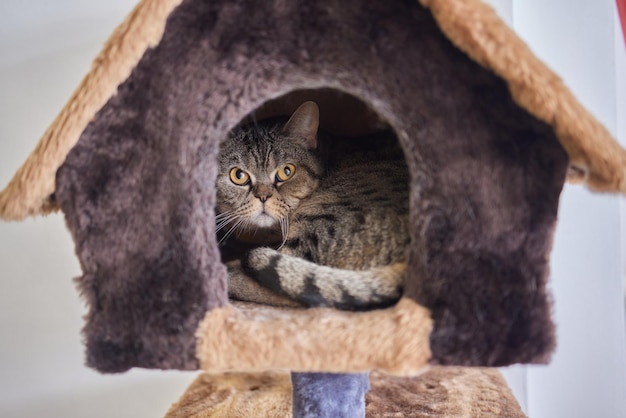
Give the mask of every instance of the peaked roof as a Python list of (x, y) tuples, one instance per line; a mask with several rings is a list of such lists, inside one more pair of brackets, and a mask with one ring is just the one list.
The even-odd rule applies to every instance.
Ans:
[[(551, 125), (570, 158), (569, 181), (582, 183), (591, 189), (597, 191), (626, 193), (626, 153), (599, 122), (579, 103), (556, 74), (547, 68), (497, 15), (491, 8), (480, 0), (419, 0), (422, 5), (430, 9), (441, 29), (454, 44), (481, 65), (490, 69), (506, 81), (516, 102), (536, 117)], [(147, 49), (159, 43), (169, 15), (183, 0), (142, 0), (114, 32), (94, 61), (91, 69), (29, 156), (0, 195), (0, 219), (21, 220), (28, 216), (47, 213), (57, 209), (54, 201), (55, 173), (86, 127), (100, 109), (116, 92), (118, 86), (128, 77)]]

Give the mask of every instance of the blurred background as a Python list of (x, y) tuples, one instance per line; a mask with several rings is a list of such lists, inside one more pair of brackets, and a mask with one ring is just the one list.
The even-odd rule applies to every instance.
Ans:
[[(81, 275), (72, 242), (61, 215), (57, 214), (16, 223), (0, 223), (0, 417), (160, 417), (176, 401), (197, 374), (189, 372), (135, 370), (119, 375), (101, 375), (84, 366), (84, 351), (80, 334), (85, 310), (72, 279)], [(624, 301), (626, 214), (624, 198), (592, 194), (578, 186), (566, 186), (562, 198), (552, 258), (551, 288), (554, 300), (554, 317), (558, 332), (558, 347), (549, 366), (516, 366), (503, 370), (522, 407), (530, 417), (626, 417), (626, 335)], [(0, 0), (0, 189), (5, 186), (77, 86), (107, 37), (135, 5), (135, 0), (53, 0)], [(615, 3), (611, 0), (490, 0), (502, 17), (566, 83), (580, 100), (622, 143), (626, 145), (626, 49), (619, 27)]]

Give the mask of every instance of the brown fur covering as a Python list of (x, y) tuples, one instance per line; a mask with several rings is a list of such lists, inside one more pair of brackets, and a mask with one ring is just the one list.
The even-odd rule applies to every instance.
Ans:
[(480, 0), (419, 0), (421, 4), (430, 9), (442, 30), (451, 41), (482, 65), (490, 69), (507, 81), (514, 100), (532, 114), (551, 125), (569, 156), (572, 169), (568, 173), (568, 180), (575, 183), (583, 183), (593, 190), (626, 193), (626, 152), (611, 136), (607, 129), (587, 112), (559, 78), (546, 67), (496, 14)]
[[(371, 374), (371, 389), (366, 397), (366, 418), (395, 417), (428, 418), (467, 418), (482, 417), (521, 418), (525, 416), (498, 370), (451, 367), (434, 367), (418, 377), (397, 377), (375, 372)], [(287, 372), (268, 372), (264, 373), (247, 373), (201, 374), (166, 414), (166, 418), (210, 418), (233, 417), (243, 418), (260, 417), (291, 417), (291, 383)]]
[[(350, 93), (371, 106), (398, 134), (412, 174), (411, 210), (412, 240), (406, 295), (432, 310), (435, 324), (431, 339), (434, 363), (494, 365), (545, 360), (554, 343), (545, 286), (548, 256), (560, 192), (565, 176), (567, 157), (551, 129), (515, 104), (505, 82), (467, 57), (441, 33), (429, 11), (410, 1), (364, 3), (355, 1), (275, 2), (271, 14), (250, 1), (220, 3), (187, 0), (171, 14), (161, 43), (147, 52), (129, 77), (85, 131), (57, 174), (57, 198), (75, 240), (84, 275), (78, 282), (90, 306), (85, 330), (89, 365), (104, 371), (121, 371), (133, 366), (196, 368), (194, 331), (207, 310), (226, 304), (225, 277), (215, 241), (213, 204), (216, 158), (220, 138), (245, 115), (266, 101), (298, 88), (327, 87)], [(317, 330), (301, 329), (304, 336)]]
[(148, 48), (157, 44), (161, 38), (167, 17), (182, 0), (142, 0), (113, 33), (92, 65), (92, 69), (85, 77), (65, 106), (45, 133), (35, 149), (4, 190), (0, 192), (0, 219), (21, 220), (25, 217), (59, 210), (53, 197), (55, 190), (55, 173), (89, 122), (93, 119), (94, 115), (115, 93), (119, 84), (129, 76), (132, 70)]
[[(555, 128), (560, 141), (567, 151), (575, 169), (568, 173), (568, 181), (582, 182), (595, 190), (626, 193), (626, 153), (599, 122), (583, 108), (555, 74), (551, 72), (497, 16), (490, 7), (479, 0), (464, 1), (450, 0), (419, 0), (423, 5), (431, 9), (438, 24), (442, 30), (459, 48), (485, 67), (491, 69), (506, 81), (516, 101), (523, 107)], [(159, 42), (168, 15), (182, 0), (141, 0), (135, 9), (113, 34), (94, 62), (92, 68), (30, 155), (4, 190), (0, 191), (0, 219), (17, 220), (59, 209), (51, 197), (54, 192), (54, 174), (92, 117), (115, 92), (117, 86), (126, 79), (145, 51)], [(363, 132), (359, 127), (352, 126), (346, 132)], [(308, 99), (319, 100), (305, 95), (296, 104)], [(294, 110), (295, 105), (282, 113)]]

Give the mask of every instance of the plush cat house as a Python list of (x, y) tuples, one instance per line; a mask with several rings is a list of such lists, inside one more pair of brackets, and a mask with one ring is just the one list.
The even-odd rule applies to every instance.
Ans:
[[(560, 192), (566, 179), (602, 192), (625, 193), (626, 154), (607, 131), (579, 104), (556, 75), (546, 68), (489, 8), (478, 0), (363, 1), (267, 1), (142, 0), (109, 40), (79, 87), (0, 197), (0, 216), (10, 221), (58, 210), (63, 211), (83, 270), (78, 284), (89, 308), (84, 331), (88, 365), (102, 372), (121, 372), (133, 367), (258, 372), (272, 370), (358, 372), (375, 369), (398, 375), (419, 373), (426, 365), (492, 366), (546, 362), (555, 344), (546, 287), (550, 251)], [(328, 309), (297, 310), (228, 302), (226, 279), (215, 236), (215, 179), (220, 142), (231, 128), (252, 112), (258, 118), (289, 114), (304, 100), (318, 101), (322, 127), (350, 141), (381, 129), (393, 129), (404, 151), (411, 176), (411, 241), (408, 276), (403, 297), (395, 307), (367, 312), (345, 312)]]

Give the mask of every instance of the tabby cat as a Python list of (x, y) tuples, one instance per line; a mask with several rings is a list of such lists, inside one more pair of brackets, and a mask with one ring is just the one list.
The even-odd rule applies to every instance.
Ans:
[(221, 147), (217, 183), (217, 230), (223, 257), (229, 268), (229, 293), (231, 298), (278, 305), (326, 306), (349, 310), (362, 310), (392, 305), (400, 298), (405, 268), (405, 253), (409, 243), (408, 226), (408, 173), (402, 152), (392, 134), (380, 137), (325, 142), (329, 155), (346, 154), (333, 149), (333, 144), (349, 144), (359, 151), (336, 161), (331, 158), (322, 159), (318, 144), (319, 111), (316, 103), (306, 102), (297, 109), (288, 121), (278, 120), (242, 125), (233, 130)]

